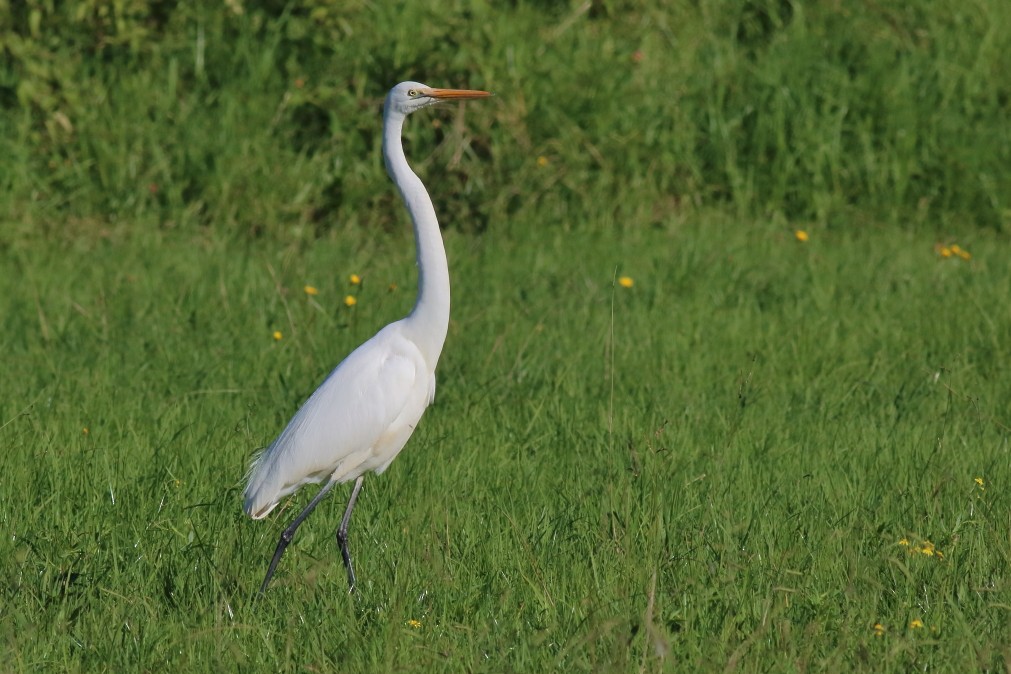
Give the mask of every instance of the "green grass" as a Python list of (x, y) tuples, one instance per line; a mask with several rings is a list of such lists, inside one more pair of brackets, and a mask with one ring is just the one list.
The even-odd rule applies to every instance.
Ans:
[[(471, 157), (450, 148), (446, 186), (436, 200), (455, 207), (461, 227), (480, 230), (490, 223), (547, 216), (576, 225), (606, 212), (621, 220), (660, 224), (681, 212), (717, 208), (745, 217), (811, 222), (842, 228), (877, 223), (946, 231), (970, 225), (1005, 232), (1011, 222), (1011, 125), (1011, 6), (1004, 0), (944, 0), (919, 7), (905, 2), (791, 3), (784, 0), (665, 2), (651, 8), (620, 0), (544, 7), (532, 2), (505, 9), (476, 2), (393, 5), (310, 0), (305, 8), (229, 10), (226, 2), (213, 11), (187, 5), (110, 19), (104, 13), (37, 6), (38, 28), (25, 16), (0, 27), (11, 58), (0, 70), (0, 153), (15, 160), (0, 164), (0, 185), (7, 197), (0, 219), (27, 230), (63, 228), (68, 220), (160, 221), (164, 226), (221, 228), (255, 235), (267, 231), (288, 237), (293, 226), (311, 236), (335, 222), (390, 220), (375, 117), (388, 86), (407, 77), (445, 86), (480, 86), (500, 94), (496, 103), (466, 114), (459, 125), (426, 134), (418, 123), (410, 133), (415, 156), (426, 157), (438, 140), (466, 138)], [(530, 170), (539, 155), (553, 161), (559, 170), (547, 183)], [(478, 172), (467, 159), (482, 159)]]
[[(0, 579), (3, 671), (911, 671), (1004, 671), (1011, 663), (1011, 285), (1008, 273), (1008, 4), (981, 0), (910, 9), (903, 3), (669, 3), (656, 11), (617, 1), (575, 6), (448, 4), (436, 9), (313, 2), (314, 11), (164, 9), (163, 23), (95, 14), (87, 31), (41, 4), (39, 36), (6, 45), (13, 58), (0, 69), (0, 316)], [(338, 490), (298, 532), (266, 597), (254, 597), (280, 531), (314, 493), (306, 488), (261, 523), (241, 514), (243, 478), (253, 452), (270, 442), (326, 373), (358, 344), (411, 308), (415, 288), (413, 239), (378, 156), (379, 102), (387, 86), (403, 78), (497, 90), (497, 99), (418, 114), (408, 123), (408, 156), (430, 188), (444, 226), (455, 297), (436, 403), (389, 472), (367, 481), (350, 530), (361, 590), (350, 597), (334, 537), (348, 489)], [(938, 253), (953, 242), (971, 253), (970, 260)]]
[[(386, 475), (368, 482), (351, 531), (363, 587), (350, 598), (332, 534), (344, 507), (338, 495), (302, 528), (266, 598), (252, 599), (279, 531), (312, 494), (307, 490), (265, 522), (251, 522), (240, 513), (242, 479), (250, 454), (269, 441), (334, 362), (411, 303), (413, 253), (407, 227), (380, 237), (352, 227), (305, 247), (221, 244), (175, 234), (7, 250), (4, 287), (3, 496), (5, 604), (2, 622), (10, 670), (208, 668), (315, 669), (461, 671), (720, 668), (735, 663), (746, 669), (1000, 670), (1011, 634), (1008, 341), (1011, 299), (1002, 240), (980, 235), (962, 242), (973, 260), (939, 259), (931, 238), (889, 230), (841, 235), (818, 229), (804, 245), (780, 227), (742, 224), (716, 216), (610, 235), (578, 236), (550, 227), (495, 227), (478, 236), (446, 232), (455, 285), (455, 316), (441, 367), (439, 396), (410, 445)], [(932, 542), (945, 557), (909, 553), (902, 540)], [(612, 286), (615, 271), (636, 279), (632, 289)], [(345, 281), (352, 271), (365, 277), (360, 290)], [(350, 311), (341, 299), (354, 290), (360, 302)]]

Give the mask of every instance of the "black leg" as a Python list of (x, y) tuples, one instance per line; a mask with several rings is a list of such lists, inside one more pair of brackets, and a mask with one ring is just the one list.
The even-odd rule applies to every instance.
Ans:
[(307, 506), (281, 534), (279, 541), (260, 589), (260, 594), (264, 593), (275, 571), (277, 565), (283, 553), (293, 538), (295, 531), (333, 487), (337, 482), (330, 481), (322, 488)]
[(339, 528), (336, 534), (337, 540), (347, 572), (350, 591), (354, 591), (356, 584), (356, 580), (350, 555), (347, 543), (347, 534), (352, 511), (356, 502), (364, 480), (364, 475), (358, 477), (354, 485), (346, 510)]

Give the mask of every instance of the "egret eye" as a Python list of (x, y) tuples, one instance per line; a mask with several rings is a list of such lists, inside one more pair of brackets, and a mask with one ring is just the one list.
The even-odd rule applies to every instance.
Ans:
[(415, 89), (411, 89), (407, 91), (408, 95), (409, 96), (413, 98), (418, 96), (419, 95), (419, 91)]

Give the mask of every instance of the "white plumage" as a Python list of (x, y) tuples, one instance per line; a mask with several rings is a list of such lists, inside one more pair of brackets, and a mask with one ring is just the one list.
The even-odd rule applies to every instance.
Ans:
[(279, 501), (305, 484), (331, 480), (342, 484), (370, 471), (382, 473), (405, 445), (427, 406), (433, 401), (435, 388), (435, 363), (427, 363), (415, 343), (405, 336), (404, 320), (386, 327), (348, 356), (327, 378), (303, 405), (280, 435), (255, 462), (246, 488), (244, 510), (251, 518), (260, 519), (269, 514)]
[(349, 521), (366, 472), (382, 473), (404, 447), (435, 394), (435, 371), (448, 330), (450, 297), (448, 265), (436, 215), (428, 192), (406, 161), (401, 140), (403, 122), (410, 113), (441, 101), (487, 97), (487, 91), (434, 89), (415, 81), (397, 84), (387, 95), (384, 107), (383, 152), (388, 173), (399, 190), (414, 225), (419, 273), (419, 293), (410, 315), (383, 328), (336, 367), (298, 411), (275, 441), (254, 461), (244, 495), (244, 512), (256, 520), (267, 516), (282, 499), (306, 483), (326, 483), (310, 503), (282, 533), (260, 590), (264, 591), (296, 529), (335, 484), (356, 480), (337, 537), (352, 590), (356, 581), (346, 540)]

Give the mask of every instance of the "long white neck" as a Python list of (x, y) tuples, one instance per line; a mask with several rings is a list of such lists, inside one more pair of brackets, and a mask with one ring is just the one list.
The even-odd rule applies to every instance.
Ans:
[(407, 163), (402, 144), (402, 131), (405, 115), (388, 109), (384, 111), (383, 153), (387, 172), (399, 190), (413, 223), (417, 250), (417, 263), (419, 271), (418, 296), (414, 307), (405, 322), (433, 371), (439, 359), (447, 334), (450, 312), (450, 284), (447, 258), (435, 211), (430, 197), (422, 182)]

